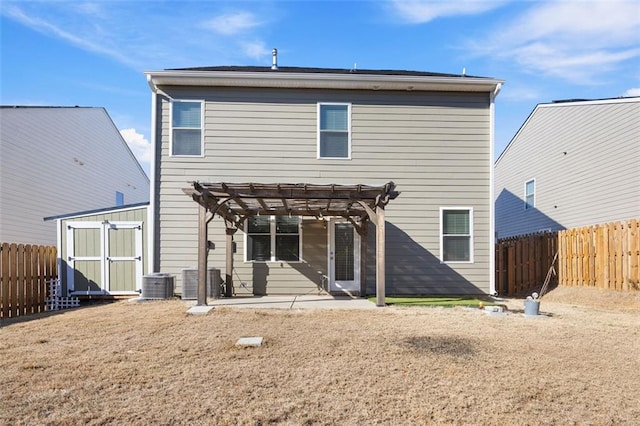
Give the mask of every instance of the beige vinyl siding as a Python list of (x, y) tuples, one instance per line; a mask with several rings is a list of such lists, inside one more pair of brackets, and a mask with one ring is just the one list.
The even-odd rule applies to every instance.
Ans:
[[(549, 229), (555, 230), (636, 218), (640, 209), (640, 98), (607, 101), (549, 104), (538, 106), (495, 165), (496, 229), (498, 238)], [(534, 178), (536, 183), (536, 205), (534, 209), (524, 210), (524, 182)]]
[[(205, 158), (169, 158), (168, 99), (159, 98), (163, 124), (159, 130), (162, 161), (157, 172), (159, 183), (159, 271), (175, 274), (179, 283), (180, 269), (197, 265), (197, 205), (181, 191), (192, 181), (266, 182), (364, 184), (381, 184), (394, 180), (401, 195), (387, 206), (387, 293), (476, 293), (489, 291), (489, 194), (491, 161), (488, 94), (344, 91), (335, 92), (258, 89), (181, 89), (166, 87), (164, 91), (175, 99), (205, 99)], [(303, 264), (276, 262), (258, 266), (268, 273), (268, 294), (313, 291), (319, 284), (315, 277), (326, 273), (326, 231), (308, 237), (306, 220), (303, 232)], [(443, 206), (473, 207), (474, 211), (474, 264), (441, 265), (439, 259), (439, 209)], [(352, 104), (352, 160), (317, 159), (317, 102), (343, 102)], [(224, 228), (217, 217), (210, 225), (210, 238), (217, 248), (210, 252), (209, 266), (224, 268)], [(235, 263), (239, 277), (251, 287), (256, 265), (243, 262), (243, 233), (236, 233), (237, 250)], [(375, 282), (375, 273), (369, 271), (368, 286)], [(235, 275), (237, 293), (243, 292)], [(370, 268), (374, 263), (370, 246)], [(311, 225), (316, 232), (320, 223)]]
[(108, 115), (103, 108), (20, 107), (16, 108), (0, 108), (0, 241), (56, 245), (56, 230), (53, 222), (44, 222), (43, 218), (67, 213), (116, 206), (116, 191), (123, 193), (125, 204), (149, 201), (149, 181)]

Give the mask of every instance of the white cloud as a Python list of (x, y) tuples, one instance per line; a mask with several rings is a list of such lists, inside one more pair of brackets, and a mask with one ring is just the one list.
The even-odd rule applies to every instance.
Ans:
[(640, 97), (640, 88), (630, 88), (623, 93), (623, 96), (628, 97)]
[[(112, 57), (122, 63), (130, 66), (134, 63), (127, 55), (123, 54), (117, 49), (108, 48), (108, 44), (103, 40), (98, 39), (84, 35), (80, 32), (80, 36), (46, 20), (27, 14), (21, 9), (15, 6), (5, 6), (2, 12), (12, 19), (41, 33), (55, 36), (86, 50)], [(95, 25), (92, 30), (95, 34), (97, 28)]]
[[(219, 2), (182, 2), (180, 8), (175, 8), (175, 3), (145, 2), (81, 2), (59, 1), (55, 2), (10, 2), (0, 8), (0, 12), (3, 16), (50, 37), (59, 39), (86, 51), (107, 57), (138, 71), (144, 70), (247, 62), (247, 57), (251, 60), (264, 60), (264, 54), (260, 54), (261, 30), (271, 19), (273, 8), (258, 4), (250, 11), (241, 11), (221, 15)], [(194, 24), (194, 15), (203, 22)], [(144, 20), (132, 19), (136, 16), (144, 16)], [(210, 21), (205, 17), (213, 17)]]
[(575, 83), (588, 84), (596, 83), (599, 76), (616, 69), (626, 61), (639, 56), (638, 37), (640, 33), (640, 4), (636, 1), (568, 1), (554, 2), (535, 3), (525, 12), (489, 35), (485, 40), (477, 39), (469, 45), (477, 54), (508, 61), (530, 73), (539, 73), (562, 78)]
[(522, 101), (525, 100), (536, 100), (541, 98), (540, 93), (536, 90), (529, 87), (521, 86), (509, 86), (507, 83), (503, 88), (500, 94), (501, 99)]
[(241, 42), (240, 44), (244, 54), (248, 57), (252, 58), (257, 61), (259, 61), (264, 58), (271, 55), (271, 49), (266, 46), (264, 42), (260, 41), (256, 41), (252, 42)]
[(139, 133), (133, 128), (119, 130), (122, 136), (135, 156), (145, 169), (151, 164), (153, 157), (152, 146), (150, 142), (146, 139), (144, 135)]
[(411, 23), (425, 23), (443, 17), (447, 17), (461, 15), (470, 15), (483, 13), (501, 6), (506, 2), (504, 1), (495, 0), (491, 1), (465, 0), (448, 1), (420, 0), (393, 0), (392, 6), (396, 13), (405, 21)]
[(233, 35), (244, 32), (260, 25), (261, 24), (252, 13), (242, 11), (233, 13), (220, 15), (207, 21), (202, 24), (203, 27), (226, 36)]

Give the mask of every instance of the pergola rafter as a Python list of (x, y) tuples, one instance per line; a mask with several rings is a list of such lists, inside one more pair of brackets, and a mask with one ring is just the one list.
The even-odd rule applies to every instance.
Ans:
[[(355, 228), (360, 235), (366, 235), (367, 224), (369, 220), (376, 225), (376, 273), (376, 293), (378, 306), (384, 306), (384, 210), (389, 201), (394, 199), (399, 195), (393, 182), (380, 185), (300, 184), (278, 183), (273, 184), (257, 183), (234, 183), (222, 182), (216, 183), (192, 182), (191, 187), (182, 189), (186, 194), (191, 196), (200, 206), (199, 224), (198, 305), (206, 305), (207, 224), (212, 218), (207, 219), (207, 211), (223, 218), (227, 227), (226, 279), (228, 297), (231, 289), (233, 264), (232, 243), (233, 235), (238, 228), (242, 229), (244, 221), (249, 217), (262, 215), (301, 216), (320, 218), (333, 216), (346, 218)], [(366, 244), (366, 238), (362, 238), (363, 244)]]

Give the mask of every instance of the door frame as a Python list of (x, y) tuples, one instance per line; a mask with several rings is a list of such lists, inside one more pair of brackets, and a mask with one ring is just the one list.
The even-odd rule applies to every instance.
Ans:
[[(88, 221), (71, 221), (66, 224), (66, 238), (67, 244), (66, 248), (67, 272), (66, 278), (67, 284), (67, 292), (71, 295), (126, 295), (137, 294), (142, 287), (143, 261), (143, 222), (112, 221), (94, 222)], [(96, 291), (75, 291), (75, 260), (90, 261), (99, 261), (101, 274), (101, 289)], [(136, 261), (135, 289), (123, 291), (110, 291), (110, 269), (108, 264), (113, 261)], [(109, 251), (109, 229), (134, 229), (134, 243), (135, 255), (130, 257), (111, 257)], [(75, 256), (75, 229), (100, 229), (100, 255), (80, 257)]]
[[(353, 225), (346, 219), (338, 217), (333, 217), (329, 219), (328, 234), (328, 250), (327, 254), (329, 282), (328, 289), (330, 293), (360, 294), (361, 288), (361, 249), (360, 236)], [(354, 280), (339, 284), (335, 279), (335, 264), (334, 260), (335, 250), (335, 224), (346, 224), (351, 226), (354, 236)]]

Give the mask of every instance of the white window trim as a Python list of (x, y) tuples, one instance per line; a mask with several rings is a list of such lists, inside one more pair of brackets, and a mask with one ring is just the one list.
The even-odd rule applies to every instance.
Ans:
[[(536, 180), (537, 179), (533, 178), (532, 179), (526, 180), (524, 184), (524, 192), (523, 190), (524, 196), (524, 210), (530, 210), (535, 208), (536, 204)], [(527, 203), (527, 184), (531, 182), (533, 182), (533, 205), (529, 207)]]
[[(317, 107), (317, 159), (322, 160), (351, 160), (352, 156), (351, 152), (352, 144), (352, 130), (351, 125), (352, 105), (351, 103), (331, 102), (317, 102)], [(347, 106), (347, 121), (348, 143), (348, 150), (347, 157), (322, 157), (320, 154), (320, 148), (321, 128), (320, 124), (321, 110), (322, 105), (340, 105)]]
[[(170, 141), (169, 148), (169, 157), (186, 158), (204, 158), (204, 131), (205, 105), (205, 101), (200, 99), (171, 99), (170, 103), (169, 118), (169, 137)], [(179, 102), (187, 102), (194, 103), (199, 102), (201, 105), (201, 125), (200, 129), (201, 133), (201, 151), (200, 155), (173, 154), (173, 132), (174, 128), (173, 123), (173, 104)], [(178, 127), (178, 129), (195, 129), (193, 128), (182, 128)]]
[[(452, 264), (456, 263), (465, 264), (474, 264), (474, 225), (473, 227), (474, 220), (473, 207), (468, 207), (454, 206), (452, 207), (440, 207), (439, 214), (439, 219), (440, 227), (439, 231), (440, 249), (440, 263), (445, 264)], [(470, 243), (469, 252), (470, 256), (468, 261), (444, 261), (444, 243), (443, 226), (444, 228), (443, 219), (443, 210), (460, 210), (469, 212), (469, 232), (470, 236), (469, 245)]]
[[(303, 236), (302, 217), (299, 217), (298, 229), (299, 243), (299, 260), (294, 261), (284, 260), (277, 260), (275, 256), (276, 256), (276, 215), (270, 215), (270, 231), (271, 259), (268, 261), (259, 261), (248, 259), (248, 226), (245, 226), (244, 237), (244, 248), (243, 252), (244, 263), (266, 263), (264, 264), (273, 263), (303, 263)], [(279, 234), (283, 236), (288, 234)]]

